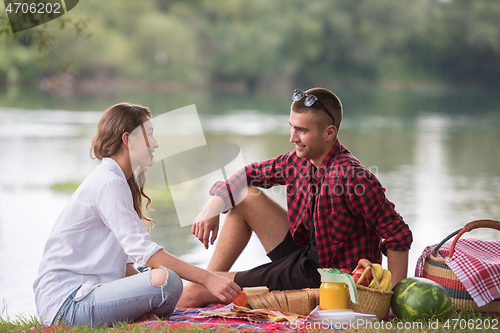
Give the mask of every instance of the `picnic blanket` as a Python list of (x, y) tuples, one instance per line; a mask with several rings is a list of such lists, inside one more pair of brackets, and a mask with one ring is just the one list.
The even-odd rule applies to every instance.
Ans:
[(279, 332), (284, 331), (293, 332), (297, 331), (294, 325), (290, 325), (290, 322), (275, 322), (255, 320), (250, 319), (244, 316), (224, 317), (217, 316), (216, 312), (226, 313), (233, 304), (208, 308), (176, 309), (174, 313), (168, 321), (156, 321), (142, 323), (145, 325), (163, 325), (163, 327), (178, 328), (187, 327), (194, 324), (202, 328), (209, 328), (212, 330), (228, 330), (249, 331), (272, 332)]
[[(452, 243), (451, 241), (443, 244), (434, 257), (444, 258), (447, 265), (457, 277), (471, 296), (478, 306), (483, 306), (495, 299), (500, 298), (500, 241), (483, 241), (475, 239), (459, 239), (455, 247), (455, 252), (451, 258), (447, 257)], [(426, 258), (431, 251), (435, 248), (437, 244), (426, 247), (416, 263), (415, 277), (423, 277), (423, 270)]]
[[(213, 331), (242, 331), (251, 332), (255, 331), (264, 332), (295, 332), (302, 331), (305, 324), (305, 318), (299, 318), (300, 324), (283, 321), (283, 322), (262, 321), (252, 320), (247, 317), (219, 317), (213, 314), (205, 315), (203, 313), (214, 312), (225, 312), (230, 305), (220, 306), (205, 308), (177, 308), (169, 320), (153, 320), (130, 324), (127, 326), (145, 326), (149, 328), (165, 329), (166, 328), (178, 329), (187, 328), (196, 325), (196, 327), (204, 329), (209, 329)], [(71, 330), (73, 327), (63, 326), (45, 326), (41, 327), (34, 327), (29, 330), (21, 333), (38, 332), (52, 332), (64, 330)]]

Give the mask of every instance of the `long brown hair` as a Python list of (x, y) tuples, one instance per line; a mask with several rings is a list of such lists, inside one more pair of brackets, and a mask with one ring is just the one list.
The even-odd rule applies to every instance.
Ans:
[[(120, 103), (110, 107), (104, 112), (99, 121), (97, 127), (97, 133), (93, 138), (90, 152), (91, 158), (101, 160), (105, 157), (110, 157), (117, 153), (122, 143), (122, 135), (127, 132), (130, 133), (136, 128), (142, 125), (146, 118), (151, 118), (151, 113), (148, 108), (143, 106), (125, 103)], [(143, 205), (143, 197), (147, 200), (145, 207), (147, 211), (152, 200), (144, 191), (144, 186), (146, 178), (146, 170), (130, 177), (127, 181), (132, 193), (134, 209), (149, 231), (155, 226), (155, 221), (146, 215)]]

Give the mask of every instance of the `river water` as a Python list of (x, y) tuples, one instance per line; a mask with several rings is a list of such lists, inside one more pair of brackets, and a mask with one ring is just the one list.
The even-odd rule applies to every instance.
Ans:
[[(97, 162), (89, 158), (89, 149), (96, 123), (104, 109), (117, 102), (128, 101), (149, 106), (156, 115), (195, 103), (207, 141), (228, 141), (239, 145), (245, 163), (271, 158), (294, 148), (289, 142), (288, 110), (291, 100), (289, 96), (187, 95), (110, 96), (98, 99), (87, 96), (67, 99), (24, 92), (15, 98), (0, 97), (0, 279), (0, 313), (2, 318), (36, 315), (32, 285), (36, 276), (45, 241), (55, 220), (72, 192), (54, 189), (53, 184), (78, 183), (93, 170)], [(493, 92), (433, 90), (418, 91), (344, 90), (337, 93), (343, 102), (345, 113), (339, 136), (342, 143), (367, 167), (376, 175), (387, 190), (387, 195), (413, 231), (414, 242), (410, 251), (409, 275), (413, 276), (416, 261), (425, 247), (436, 243), (469, 221), (482, 218), (500, 220), (500, 99)], [(206, 266), (211, 254), (191, 235), (189, 226), (180, 227), (174, 207), (159, 201), (152, 216), (158, 221), (151, 237), (170, 252), (193, 264)], [(246, 269), (267, 261), (265, 253), (254, 236), (233, 269)], [(468, 237), (483, 239), (499, 239), (499, 232), (482, 229), (471, 232)], [(266, 191), (284, 206), (285, 202), (284, 188), (277, 187)]]

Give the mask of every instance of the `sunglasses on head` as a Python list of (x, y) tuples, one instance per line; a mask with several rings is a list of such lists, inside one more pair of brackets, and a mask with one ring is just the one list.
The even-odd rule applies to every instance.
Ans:
[(317, 101), (319, 104), (328, 115), (328, 116), (332, 118), (333, 122), (333, 125), (335, 125), (335, 119), (331, 113), (328, 110), (315, 95), (310, 94), (306, 94), (304, 91), (299, 89), (295, 89), (291, 99), (294, 101), (299, 101), (305, 97), (304, 104), (305, 106), (310, 107)]

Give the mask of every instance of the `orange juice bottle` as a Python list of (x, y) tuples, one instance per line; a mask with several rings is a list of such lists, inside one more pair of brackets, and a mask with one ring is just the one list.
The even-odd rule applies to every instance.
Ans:
[(322, 282), (320, 288), (320, 300), (319, 305), (321, 310), (342, 309), (347, 309), (348, 288), (347, 284), (343, 283), (338, 283)]
[(338, 310), (347, 309), (347, 299), (349, 293), (352, 303), (358, 303), (358, 297), (355, 283), (352, 277), (348, 273), (344, 273), (337, 269), (327, 268), (329, 269), (318, 269), (321, 276), (320, 296), (319, 305), (321, 310)]

